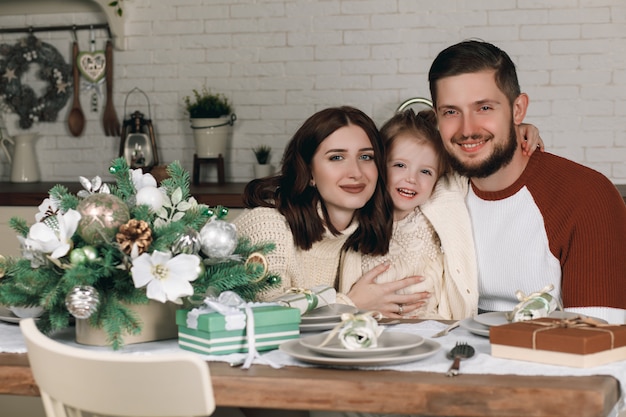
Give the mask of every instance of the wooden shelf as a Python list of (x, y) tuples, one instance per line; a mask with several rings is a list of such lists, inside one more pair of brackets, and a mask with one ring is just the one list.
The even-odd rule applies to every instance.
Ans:
[[(57, 184), (65, 186), (70, 192), (75, 193), (82, 188), (79, 182), (65, 183), (42, 182), (34, 183), (20, 183), (0, 182), (0, 206), (38, 206), (48, 195), (49, 190)], [(246, 183), (227, 183), (222, 185), (214, 184), (208, 184), (190, 185), (190, 194), (195, 197), (198, 202), (213, 207), (219, 205), (229, 208), (244, 208), (242, 196)]]
[[(78, 182), (66, 183), (40, 182), (36, 183), (20, 183), (0, 182), (0, 206), (37, 206), (48, 196), (48, 192), (54, 185), (59, 184), (64, 186), (74, 193), (78, 191), (82, 188)], [(220, 205), (230, 208), (244, 208), (242, 196), (246, 183), (227, 183), (222, 185), (216, 184), (208, 184), (190, 185), (190, 193), (196, 198), (198, 202), (212, 207)], [(615, 185), (626, 202), (626, 184)]]

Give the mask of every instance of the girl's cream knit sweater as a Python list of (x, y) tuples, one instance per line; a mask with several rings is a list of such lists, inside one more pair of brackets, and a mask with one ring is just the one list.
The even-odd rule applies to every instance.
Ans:
[[(478, 296), (477, 267), (471, 224), (464, 198), (468, 188), (468, 179), (457, 175), (442, 177), (438, 182), (429, 201), (419, 208), (434, 230), (441, 245), (441, 258), (432, 247), (436, 241), (434, 236), (428, 233), (428, 228), (423, 229), (423, 222), (409, 224), (411, 231), (407, 234), (402, 221), (395, 224), (391, 245), (390, 260), (395, 264), (394, 275), (379, 275), (380, 282), (387, 282), (415, 275), (424, 275), (428, 280), (410, 290), (431, 292), (432, 297), (420, 316), (426, 318), (461, 319), (473, 316), (477, 311)], [(342, 278), (338, 290), (346, 294), (362, 274), (362, 267), (377, 264), (384, 261), (387, 257), (379, 257), (379, 263), (374, 259), (364, 259), (361, 254), (350, 251), (346, 255), (341, 267)], [(411, 255), (411, 260), (402, 259), (396, 251), (411, 253), (418, 245), (423, 245), (422, 255), (432, 252), (432, 256)], [(424, 243), (423, 238), (432, 239), (430, 243)], [(437, 288), (428, 289), (429, 285)], [(420, 220), (416, 217), (411, 219)]]

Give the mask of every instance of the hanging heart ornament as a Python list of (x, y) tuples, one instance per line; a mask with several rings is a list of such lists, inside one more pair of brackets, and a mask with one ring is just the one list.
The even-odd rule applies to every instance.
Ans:
[(83, 77), (88, 81), (92, 83), (98, 83), (105, 75), (106, 61), (104, 51), (95, 51), (93, 52), (80, 52), (77, 61), (78, 68)]

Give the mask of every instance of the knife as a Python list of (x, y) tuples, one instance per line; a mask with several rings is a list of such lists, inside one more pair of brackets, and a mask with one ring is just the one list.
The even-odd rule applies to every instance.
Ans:
[(446, 335), (451, 331), (460, 326), (460, 321), (456, 321), (456, 322), (450, 325), (441, 331), (430, 337), (432, 338), (436, 338), (441, 337)]

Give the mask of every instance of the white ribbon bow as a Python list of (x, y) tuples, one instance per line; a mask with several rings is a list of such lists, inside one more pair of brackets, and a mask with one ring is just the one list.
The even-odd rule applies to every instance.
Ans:
[(521, 290), (517, 290), (515, 294), (517, 298), (520, 302), (514, 307), (512, 311), (504, 313), (508, 321), (513, 321), (517, 320), (517, 315), (532, 301), (536, 301), (543, 304), (546, 314), (547, 315), (555, 309), (550, 300), (556, 305), (556, 309), (562, 309), (562, 307), (558, 300), (551, 298), (547, 299), (542, 296), (549, 295), (548, 293), (554, 289), (553, 284), (549, 284), (539, 291), (534, 292), (527, 295)]

